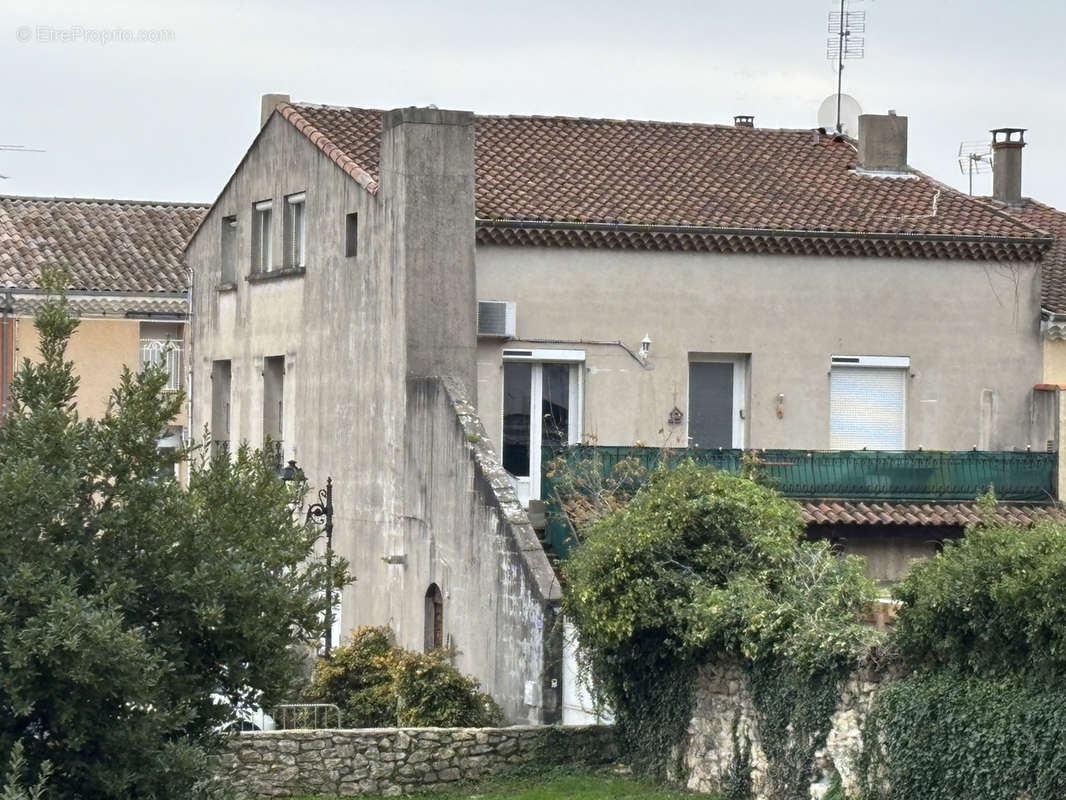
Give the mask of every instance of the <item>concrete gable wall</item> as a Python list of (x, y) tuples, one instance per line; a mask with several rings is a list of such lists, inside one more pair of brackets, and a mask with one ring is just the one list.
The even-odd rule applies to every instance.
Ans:
[[(195, 275), (193, 308), (194, 426), (198, 431), (211, 417), (211, 370), (214, 360), (232, 360), (231, 438), (258, 446), (262, 440), (264, 357), (285, 356), (284, 399), (285, 457), (298, 459), (314, 489), (334, 478), (335, 550), (350, 562), (357, 581), (344, 590), (338, 630), (342, 635), (361, 624), (391, 625), (403, 645), (420, 650), (424, 642), (425, 592), (436, 581), (445, 594), (445, 639), (457, 649), (456, 665), (477, 677), (505, 708), (511, 721), (541, 721), (546, 703), (542, 693), (543, 639), (550, 630), (551, 599), (528, 574), (534, 557), (541, 584), (552, 571), (526, 520), (521, 546), (495, 495), (499, 488), (480, 482), (455, 408), (440, 395), (411, 394), (411, 386), (432, 386), (438, 375), (454, 380), (461, 394), (474, 391), (473, 131), (447, 113), (405, 109), (384, 137), (380, 189), (371, 196), (277, 114), (271, 117), (188, 252)], [(304, 274), (248, 281), (253, 203), (272, 198), (275, 260), (280, 259), (284, 195), (306, 191), (307, 251)], [(219, 291), (222, 217), (238, 215), (237, 288)], [(345, 215), (359, 213), (359, 253), (355, 259), (344, 256)]]

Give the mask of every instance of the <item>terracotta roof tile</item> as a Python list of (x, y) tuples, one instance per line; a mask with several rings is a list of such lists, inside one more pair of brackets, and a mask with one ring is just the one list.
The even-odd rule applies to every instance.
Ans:
[(1042, 308), (1057, 313), (1066, 313), (1066, 213), (1036, 201), (1027, 199), (1024, 205), (1017, 207), (1006, 207), (994, 202), (989, 198), (984, 198), (989, 204), (1002, 209), (1030, 226), (1047, 232), (1055, 238), (1055, 244), (1044, 254), (1042, 273)]
[(69, 273), (73, 290), (109, 292), (157, 293), (183, 292), (188, 286), (182, 256), (185, 244), (208, 209), (206, 205), (91, 199), (0, 196), (0, 285), (7, 288), (37, 289), (42, 268), (51, 266), (64, 269)]
[[(886, 525), (943, 527), (948, 526), (964, 526), (978, 522), (981, 517), (976, 503), (944, 503), (924, 504), (889, 502), (812, 501), (801, 501), (803, 517), (808, 524), (821, 525), (841, 525), (880, 526)], [(1027, 504), (1000, 504), (997, 508), (997, 513), (1001, 520), (1022, 525), (1031, 525), (1040, 519), (1049, 517), (1060, 522), (1066, 522), (1066, 509), (1053, 505)]]
[[(689, 226), (799, 232), (968, 237), (1016, 237), (1036, 244), (1014, 257), (1030, 258), (1046, 245), (1040, 233), (999, 210), (915, 172), (905, 179), (862, 174), (855, 169), (857, 156), (852, 143), (806, 130), (777, 130), (713, 125), (574, 118), (476, 116), (476, 213), (482, 220), (501, 220)], [(340, 166), (374, 192), (378, 184), (382, 111), (283, 103), (277, 110)], [(578, 246), (668, 247), (672, 249), (715, 249), (699, 244), (630, 232), (616, 234), (614, 246), (603, 233), (553, 242), (488, 233), (480, 241)], [(839, 245), (809, 243), (787, 248), (791, 252), (841, 252)], [(757, 242), (758, 236), (738, 233), (745, 247), (766, 252), (768, 241)], [(936, 257), (960, 255), (951, 243), (920, 253)], [(871, 247), (864, 254), (901, 255), (889, 247)], [(990, 243), (981, 252), (962, 252), (963, 257), (989, 257)]]

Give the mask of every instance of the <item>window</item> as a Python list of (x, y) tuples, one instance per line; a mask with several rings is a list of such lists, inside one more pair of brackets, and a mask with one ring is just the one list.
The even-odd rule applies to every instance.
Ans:
[(906, 380), (909, 370), (909, 358), (874, 356), (833, 356), (831, 360), (830, 385), (830, 445), (832, 449), (857, 450), (865, 448), (875, 450), (902, 450), (905, 446)]
[(233, 284), (236, 278), (237, 242), (237, 216), (227, 216), (222, 219), (221, 242), (221, 275), (220, 279), (223, 284)]
[(284, 397), (284, 356), (265, 357), (263, 375), (263, 429), (264, 445), (269, 444), (272, 456), (276, 461), (276, 466), (279, 470), (284, 463), (284, 435), (283, 431), (284, 415), (283, 401)]
[(231, 362), (227, 360), (214, 361), (212, 368), (212, 404), (211, 433), (215, 454), (222, 454), (229, 451), (230, 433), (230, 413), (232, 378)]
[(517, 494), (523, 505), (527, 505), (530, 499), (540, 499), (541, 447), (574, 444), (580, 441), (581, 413), (581, 370), (585, 351), (539, 349), (535, 350), (503, 350), (503, 376), (504, 382), (502, 433), (502, 465), (513, 477)]
[(182, 341), (168, 338), (146, 338), (142, 337), (140, 343), (140, 361), (143, 366), (165, 366), (168, 377), (166, 388), (169, 391), (175, 391), (181, 388), (182, 383), (181, 375)]
[(353, 212), (346, 215), (345, 240), (345, 253), (346, 257), (356, 257), (358, 252), (358, 214)]
[(305, 267), (306, 235), (305, 210), (305, 196), (303, 192), (286, 196), (284, 228), (285, 266), (289, 268)]
[(258, 271), (270, 271), (272, 266), (271, 226), (272, 220), (272, 202), (268, 200), (255, 203), (253, 210), (252, 248), (252, 269)]
[(427, 590), (425, 597), (424, 648), (426, 652), (443, 647), (444, 642), (443, 631), (443, 595), (438, 585), (434, 582)]

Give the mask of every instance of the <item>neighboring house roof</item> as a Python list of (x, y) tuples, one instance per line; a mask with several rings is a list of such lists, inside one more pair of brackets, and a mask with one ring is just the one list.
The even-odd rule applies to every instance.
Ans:
[[(914, 171), (896, 177), (856, 171), (857, 153), (852, 142), (808, 130), (782, 130), (713, 125), (554, 117), (476, 116), (476, 209), (481, 243), (627, 247), (694, 250), (1035, 259), (1049, 243), (1045, 235), (1013, 217)], [(276, 110), (345, 171), (374, 194), (378, 186), (382, 111), (282, 103)]]
[[(1054, 237), (1055, 243), (1043, 256), (1042, 279), (1042, 309), (1059, 314), (1066, 314), (1066, 240), (1066, 213), (1031, 199), (1026, 199), (1023, 205), (1015, 207), (1004, 206), (997, 203), (995, 207), (1000, 208), (1030, 226), (1048, 233)], [(983, 198), (992, 205), (993, 201), (989, 198)]]
[(209, 209), (207, 205), (142, 201), (0, 196), (0, 285), (9, 289), (38, 289), (42, 269), (55, 266), (68, 272), (72, 292), (148, 294), (185, 292), (188, 282), (182, 256), (185, 244)]
[[(979, 522), (982, 518), (979, 506), (972, 502), (924, 504), (897, 502), (816, 501), (800, 501), (804, 520), (810, 525), (904, 526), (961, 527)], [(996, 507), (997, 516), (1000, 521), (1029, 526), (1042, 519), (1051, 519), (1066, 523), (1066, 509), (1056, 505), (1030, 504), (1001, 504)]]

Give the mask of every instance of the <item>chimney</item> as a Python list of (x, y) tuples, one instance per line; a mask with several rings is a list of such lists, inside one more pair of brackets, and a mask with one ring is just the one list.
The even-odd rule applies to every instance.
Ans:
[(739, 127), (754, 128), (754, 115), (736, 115), (734, 118), (734, 123), (735, 127)]
[(1025, 145), (1024, 136), (1026, 129), (1014, 128), (1001, 128), (991, 130), (993, 137), (992, 147), (993, 151), (993, 199), (1010, 206), (1021, 205), (1022, 199), (1021, 191), (1022, 169), (1022, 149)]
[(403, 275), (408, 378), (451, 376), (462, 384), (468, 400), (476, 403), (476, 322), (474, 170), (474, 118), (472, 112), (411, 107), (383, 113), (380, 164), (382, 201), (388, 209), (389, 245), (384, 257), (394, 260), (396, 272)]
[(858, 167), (863, 170), (885, 172), (905, 172), (907, 168), (907, 144), (908, 118), (904, 116), (897, 116), (894, 110), (885, 115), (867, 114), (860, 115), (858, 119)]
[(261, 98), (261, 116), (260, 123), (261, 127), (265, 125), (270, 116), (279, 104), (291, 102), (289, 94), (264, 94)]

